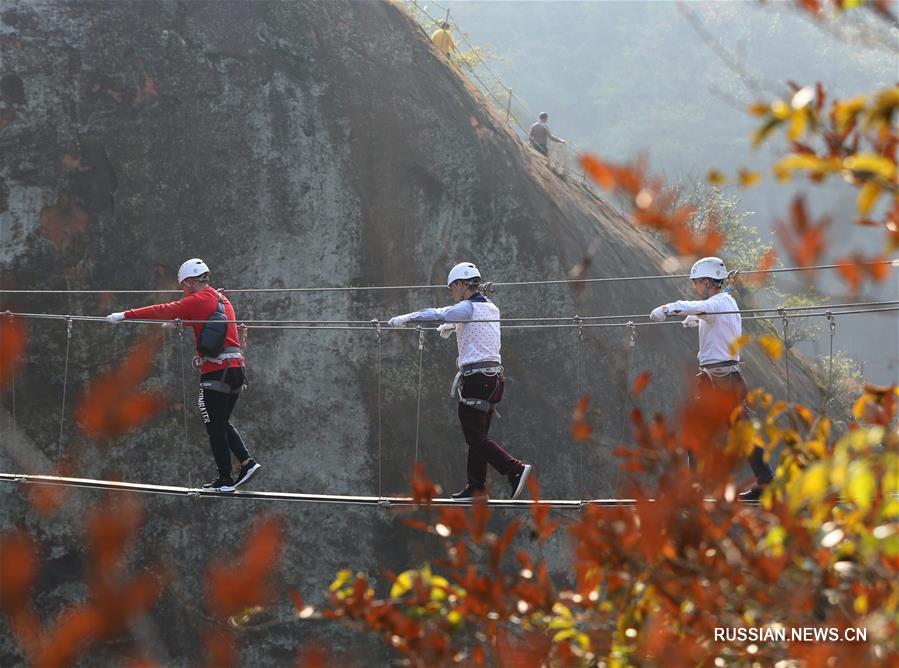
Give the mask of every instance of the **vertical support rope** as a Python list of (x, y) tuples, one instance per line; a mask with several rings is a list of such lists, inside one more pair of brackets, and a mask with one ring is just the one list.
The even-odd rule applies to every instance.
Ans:
[(15, 366), (11, 364), (10, 370), (12, 389), (12, 433), (15, 434), (17, 430), (17, 417), (16, 408), (17, 404), (16, 399), (16, 381)]
[[(578, 344), (577, 369), (577, 382), (578, 402), (584, 397), (583, 349), (584, 338), (583, 319), (577, 313), (574, 317), (574, 321), (577, 326)], [(576, 482), (578, 497), (582, 499), (585, 493), (584, 477), (585, 473), (584, 458), (584, 444), (579, 444), (577, 452), (578, 470), (576, 474)]]
[[(185, 449), (189, 449), (187, 415), (186, 383), (185, 376), (185, 365), (183, 343), (184, 326), (180, 320), (176, 320), (176, 324), (178, 335), (178, 345), (180, 353), (181, 365), (182, 412), (183, 438)], [(192, 470), (190, 464), (188, 464), (188, 483), (190, 488), (193, 488), (192, 475)]]
[[(636, 345), (636, 326), (633, 321), (626, 322), (627, 332), (627, 340), (625, 360), (624, 377), (623, 397), (625, 397), (624, 402), (626, 402), (629, 395), (629, 389), (628, 385), (630, 373), (631, 360), (632, 352)], [(620, 430), (622, 437), (626, 442), (628, 438), (628, 422), (629, 410), (621, 410)], [(620, 478), (621, 467), (615, 465), (614, 469), (615, 475), (614, 485), (616, 490), (618, 489)]]
[(73, 322), (71, 318), (67, 316), (65, 320), (66, 326), (66, 346), (64, 368), (64, 374), (60, 415), (60, 421), (59, 436), (57, 452), (57, 463), (62, 455), (61, 454), (64, 430), (66, 397), (67, 389), (67, 379), (69, 362), (70, 346)]
[(417, 326), (418, 334), (418, 349), (419, 353), (418, 366), (418, 379), (417, 400), (416, 417), (415, 440), (415, 448), (414, 463), (417, 467), (419, 456), (420, 413), (422, 378), (423, 344), (424, 344), (424, 331), (421, 326)]
[(376, 330), (377, 350), (377, 433), (378, 457), (378, 497), (382, 499), (382, 452), (381, 423), (382, 367), (382, 349), (381, 345), (382, 339), (382, 335), (380, 323), (376, 318), (371, 321)]
[(787, 399), (788, 406), (792, 404), (791, 393), (791, 388), (789, 370), (789, 356), (788, 333), (788, 318), (785, 312), (781, 309), (783, 333), (784, 351), (785, 375)]
[(828, 384), (825, 405), (825, 416), (830, 418), (830, 409), (833, 398), (833, 347), (836, 323), (831, 312), (829, 310), (826, 315), (829, 325), (830, 335), (829, 352)]

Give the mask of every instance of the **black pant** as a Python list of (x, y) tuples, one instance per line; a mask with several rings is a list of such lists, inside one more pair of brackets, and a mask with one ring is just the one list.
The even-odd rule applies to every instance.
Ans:
[(548, 149), (548, 145), (543, 145), (536, 142), (530, 139), (530, 145), (539, 152), (543, 155), (548, 157), (549, 152)]
[[(203, 418), (220, 477), (230, 477), (232, 470), (231, 455), (232, 451), (241, 463), (251, 457), (239, 433), (229, 421), (230, 417), (240, 395), (199, 388), (198, 407)], [(241, 387), (245, 381), (243, 367), (232, 367), (223, 375), (221, 371), (212, 372), (201, 375), (201, 381), (213, 381), (222, 380), (233, 388)]]
[[(739, 395), (739, 401), (743, 403), (748, 392), (746, 383), (741, 373), (736, 372), (711, 379), (704, 373), (699, 373), (699, 395), (701, 399), (703, 388), (714, 387), (737, 391)], [(764, 450), (757, 445), (748, 459), (749, 464), (758, 484), (765, 484), (774, 479), (772, 470), (764, 458)], [(748, 415), (745, 402), (743, 407), (744, 419)]]
[[(502, 475), (507, 475), (520, 472), (523, 466), (521, 461), (514, 458), (495, 441), (489, 438), (488, 434), (494, 411), (492, 407), (487, 413), (459, 402), (458, 414), (468, 448), (467, 473), (469, 486), (475, 489), (484, 489), (486, 485), (487, 469), (488, 463)], [(494, 404), (501, 400), (504, 389), (504, 379), (501, 373), (489, 376), (481, 373), (476, 373), (463, 377), (461, 386), (462, 396), (467, 399), (485, 399)]]

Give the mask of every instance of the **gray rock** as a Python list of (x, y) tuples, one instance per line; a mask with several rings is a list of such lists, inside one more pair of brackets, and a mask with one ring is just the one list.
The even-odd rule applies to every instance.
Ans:
[[(562, 279), (594, 243), (591, 277), (661, 274), (666, 251), (575, 180), (561, 177), (521, 143), (465, 79), (432, 50), (427, 36), (393, 4), (371, 2), (48, 2), (5, 0), (0, 17), (0, 288), (155, 290), (160, 294), (20, 295), (6, 305), (30, 312), (98, 315), (173, 298), (176, 269), (185, 258), (201, 256), (213, 267), (213, 283), (223, 288), (440, 284), (455, 261), (472, 260), (494, 281)], [(385, 332), (379, 345), (374, 331), (258, 330), (251, 330), (248, 351), (250, 388), (238, 405), (236, 421), (265, 470), (253, 485), (268, 490), (345, 494), (405, 494), (415, 454), (418, 353), (415, 332)], [(655, 375), (640, 403), (649, 411), (673, 412), (695, 358), (696, 334), (677, 327), (640, 328), (634, 349), (624, 328), (558, 329), (503, 329), (503, 356), (509, 386), (492, 434), (516, 455), (536, 465), (545, 498), (613, 497), (618, 473), (610, 449), (628, 437), (629, 385), (646, 368)], [(413, 532), (386, 510), (161, 497), (147, 499), (148, 522), (133, 556), (135, 568), (162, 561), (174, 569), (175, 581), (146, 623), (132, 629), (135, 642), (164, 665), (197, 665), (203, 652), (199, 633), (211, 620), (203, 602), (202, 565), (235, 554), (247, 530), (261, 514), (280, 513), (287, 519), (288, 536), (275, 613), (290, 618), (289, 585), (317, 605), (340, 566), (367, 571), (382, 584), (383, 574), (434, 557), (438, 543)], [(140, 327), (76, 322), (69, 348), (66, 403), (60, 415), (67, 345), (64, 322), (32, 321), (26, 364), (16, 384), (17, 449), (0, 448), (0, 470), (17, 471), (17, 461), (55, 461), (60, 448), (82, 453), (78, 475), (165, 484), (197, 484), (214, 471), (201, 423), (192, 415), (184, 428), (181, 404), (196, 400), (191, 344), (168, 332), (148, 384), (169, 394), (171, 405), (141, 432), (104, 445), (90, 443), (73, 426), (73, 407), (91, 377), (118, 364)], [(446, 290), (410, 290), (238, 294), (234, 300), (240, 319), (371, 320), (449, 302)], [(565, 285), (500, 287), (495, 298), (505, 317), (639, 314), (688, 292), (684, 281), (591, 284), (578, 293)], [(464, 485), (465, 450), (448, 387), (454, 371), (455, 344), (429, 333), (423, 350), (419, 455), (431, 475), (450, 492)], [(1, 485), (3, 524), (26, 524), (56, 551), (47, 565), (54, 586), (41, 594), (40, 613), (48, 620), (65, 603), (84, 595), (79, 558), (80, 523), (36, 520), (17, 485)], [(289, 621), (245, 634), (245, 665), (284, 665), (299, 647), (318, 642), (387, 663), (389, 654), (374, 640), (329, 623)], [(569, 417), (581, 393), (590, 395), (601, 448), (572, 443)], [(749, 379), (782, 393), (781, 370), (757, 356), (749, 358)], [(557, 577), (566, 580), (567, 543), (560, 537), (547, 551)], [(1, 621), (0, 664), (22, 662), (5, 621)], [(85, 507), (104, 498), (95, 492), (74, 491), (70, 503)], [(12, 431), (13, 398), (4, 394), (3, 441)], [(811, 383), (795, 374), (793, 396), (814, 396)], [(493, 520), (498, 528), (515, 513), (503, 510)], [(113, 661), (101, 651), (82, 665)], [(503, 495), (505, 482), (493, 476), (493, 487)], [(23, 442), (40, 451), (22, 456)]]

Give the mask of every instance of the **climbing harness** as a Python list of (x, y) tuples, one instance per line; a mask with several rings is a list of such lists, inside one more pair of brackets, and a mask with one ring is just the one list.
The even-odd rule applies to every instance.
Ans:
[(463, 378), (475, 374), (480, 374), (491, 377), (503, 373), (503, 367), (496, 362), (490, 361), (484, 361), (463, 365), (454, 377), (449, 396), (457, 396), (460, 403), (464, 405), (486, 413), (492, 410), (500, 417), (499, 412), (495, 409), (493, 400), (499, 391), (500, 384), (498, 382), (492, 394), (486, 399), (465, 398), (462, 394), (461, 387)]

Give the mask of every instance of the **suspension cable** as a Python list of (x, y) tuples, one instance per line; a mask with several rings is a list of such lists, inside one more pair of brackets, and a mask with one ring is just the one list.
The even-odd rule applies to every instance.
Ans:
[[(785, 313), (799, 313), (799, 317), (824, 316), (834, 309), (845, 309), (890, 306), (899, 306), (899, 299), (878, 301), (856, 302), (788, 307), (776, 307), (721, 311), (709, 315), (722, 315), (737, 314), (748, 320), (752, 314), (773, 313), (778, 319)], [(225, 323), (242, 325), (255, 329), (282, 329), (369, 330), (373, 320), (234, 320), (219, 321)], [(649, 317), (645, 314), (616, 314), (617, 315), (581, 316), (537, 316), (493, 319), (475, 319), (466, 322), (502, 323), (506, 327), (522, 326), (516, 323), (561, 323), (570, 327), (596, 326), (596, 322), (642, 319)], [(5, 315), (29, 319), (74, 320), (87, 322), (106, 323), (106, 317), (96, 316), (5, 311)], [(165, 320), (128, 318), (122, 323), (160, 325), (167, 322), (177, 322)], [(184, 324), (204, 324), (206, 320), (177, 320)], [(839, 310), (836, 314), (860, 312), (874, 312), (876, 308), (869, 311), (855, 311)], [(627, 322), (613, 322), (611, 326), (624, 326)], [(405, 328), (388, 328), (393, 332)], [(412, 328), (404, 331), (417, 331)], [(671, 322), (680, 322), (672, 318)], [(651, 323), (636, 323), (642, 325)]]
[[(282, 288), (248, 288), (221, 290), (227, 294), (250, 293), (286, 293), (369, 291), (445, 289), (445, 284), (412, 284), (406, 285), (371, 286), (325, 286)], [(689, 274), (662, 274), (656, 275), (543, 280), (494, 282), (496, 287), (519, 287), (528, 286), (586, 284), (651, 280), (665, 280), (689, 278)], [(62, 290), (56, 289), (0, 289), (0, 294), (183, 294), (181, 290), (77, 289)], [(846, 264), (826, 264), (820, 265), (766, 269), (739, 270), (740, 275), (769, 274), (831, 270), (838, 270)], [(869, 266), (888, 265), (899, 268), (899, 260), (874, 260), (858, 263), (858, 266)]]

